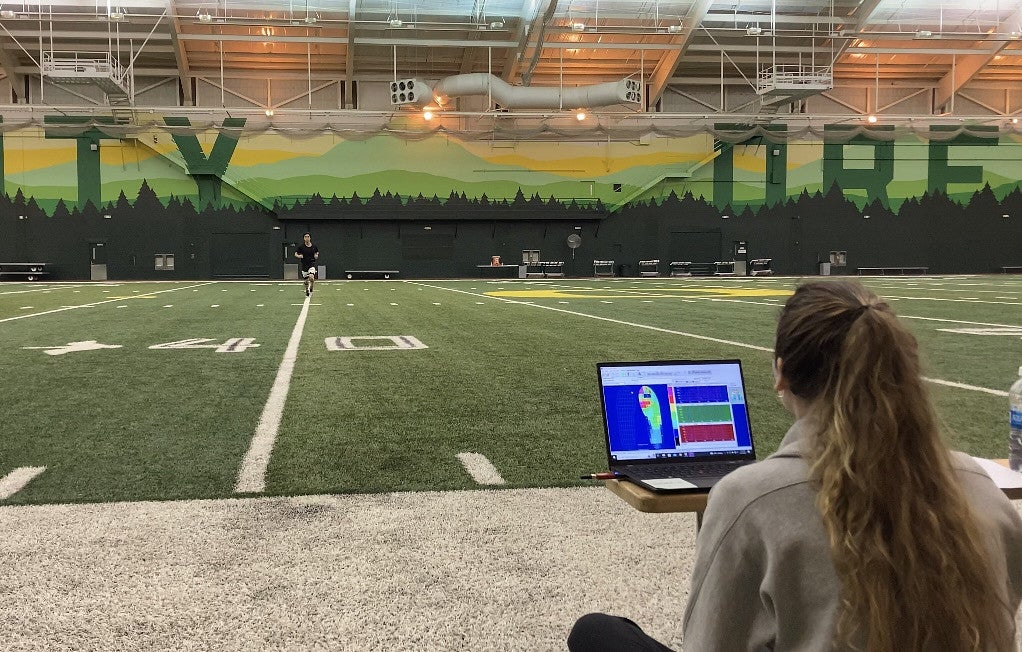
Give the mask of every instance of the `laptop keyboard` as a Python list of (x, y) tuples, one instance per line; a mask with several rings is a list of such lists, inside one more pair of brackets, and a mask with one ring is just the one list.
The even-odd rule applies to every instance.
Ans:
[(735, 460), (729, 461), (676, 464), (663, 464), (637, 465), (629, 468), (629, 473), (641, 478), (690, 477), (702, 476), (707, 477), (721, 477), (742, 466), (749, 465), (750, 461)]

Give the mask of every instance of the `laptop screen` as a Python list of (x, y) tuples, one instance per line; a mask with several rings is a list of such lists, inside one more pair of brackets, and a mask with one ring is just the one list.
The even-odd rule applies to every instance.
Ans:
[(618, 363), (599, 363), (598, 370), (610, 461), (639, 460), (662, 460), (722, 455), (752, 457), (754, 453), (740, 360)]

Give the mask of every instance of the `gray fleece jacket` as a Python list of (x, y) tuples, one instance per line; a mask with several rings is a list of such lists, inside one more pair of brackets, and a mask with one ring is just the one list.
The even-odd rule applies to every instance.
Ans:
[[(697, 543), (697, 554), (684, 624), (684, 648), (687, 652), (776, 651), (832, 651), (839, 606), (840, 584), (831, 560), (825, 527), (815, 505), (815, 491), (808, 485), (808, 466), (799, 453), (805, 448), (806, 422), (798, 420), (787, 433), (776, 453), (757, 463), (732, 472), (711, 491)], [(1022, 596), (1022, 516), (969, 455), (954, 453), (953, 462), (968, 499), (981, 520), (999, 577), (1004, 577), (1003, 597), (1017, 612)]]

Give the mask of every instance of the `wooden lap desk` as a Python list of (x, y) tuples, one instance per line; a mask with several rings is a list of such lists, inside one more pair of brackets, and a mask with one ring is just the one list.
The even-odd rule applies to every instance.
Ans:
[[(708, 492), (680, 493), (659, 493), (653, 492), (626, 480), (606, 480), (604, 486), (638, 511), (650, 513), (693, 512), (697, 515), (697, 528), (701, 526), (702, 518), (707, 502)], [(1009, 499), (1015, 500), (1022, 499), (1022, 487), (1000, 487)], [(1008, 461), (1004, 459), (995, 461), (1007, 467)]]

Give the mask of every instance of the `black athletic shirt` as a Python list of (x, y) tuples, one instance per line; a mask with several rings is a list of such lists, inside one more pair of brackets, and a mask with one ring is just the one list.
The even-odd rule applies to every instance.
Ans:
[(303, 244), (296, 249), (297, 253), (301, 254), (302, 258), (302, 271), (307, 270), (316, 264), (316, 260), (315, 256), (319, 251), (318, 247), (314, 244), (307, 246)]

